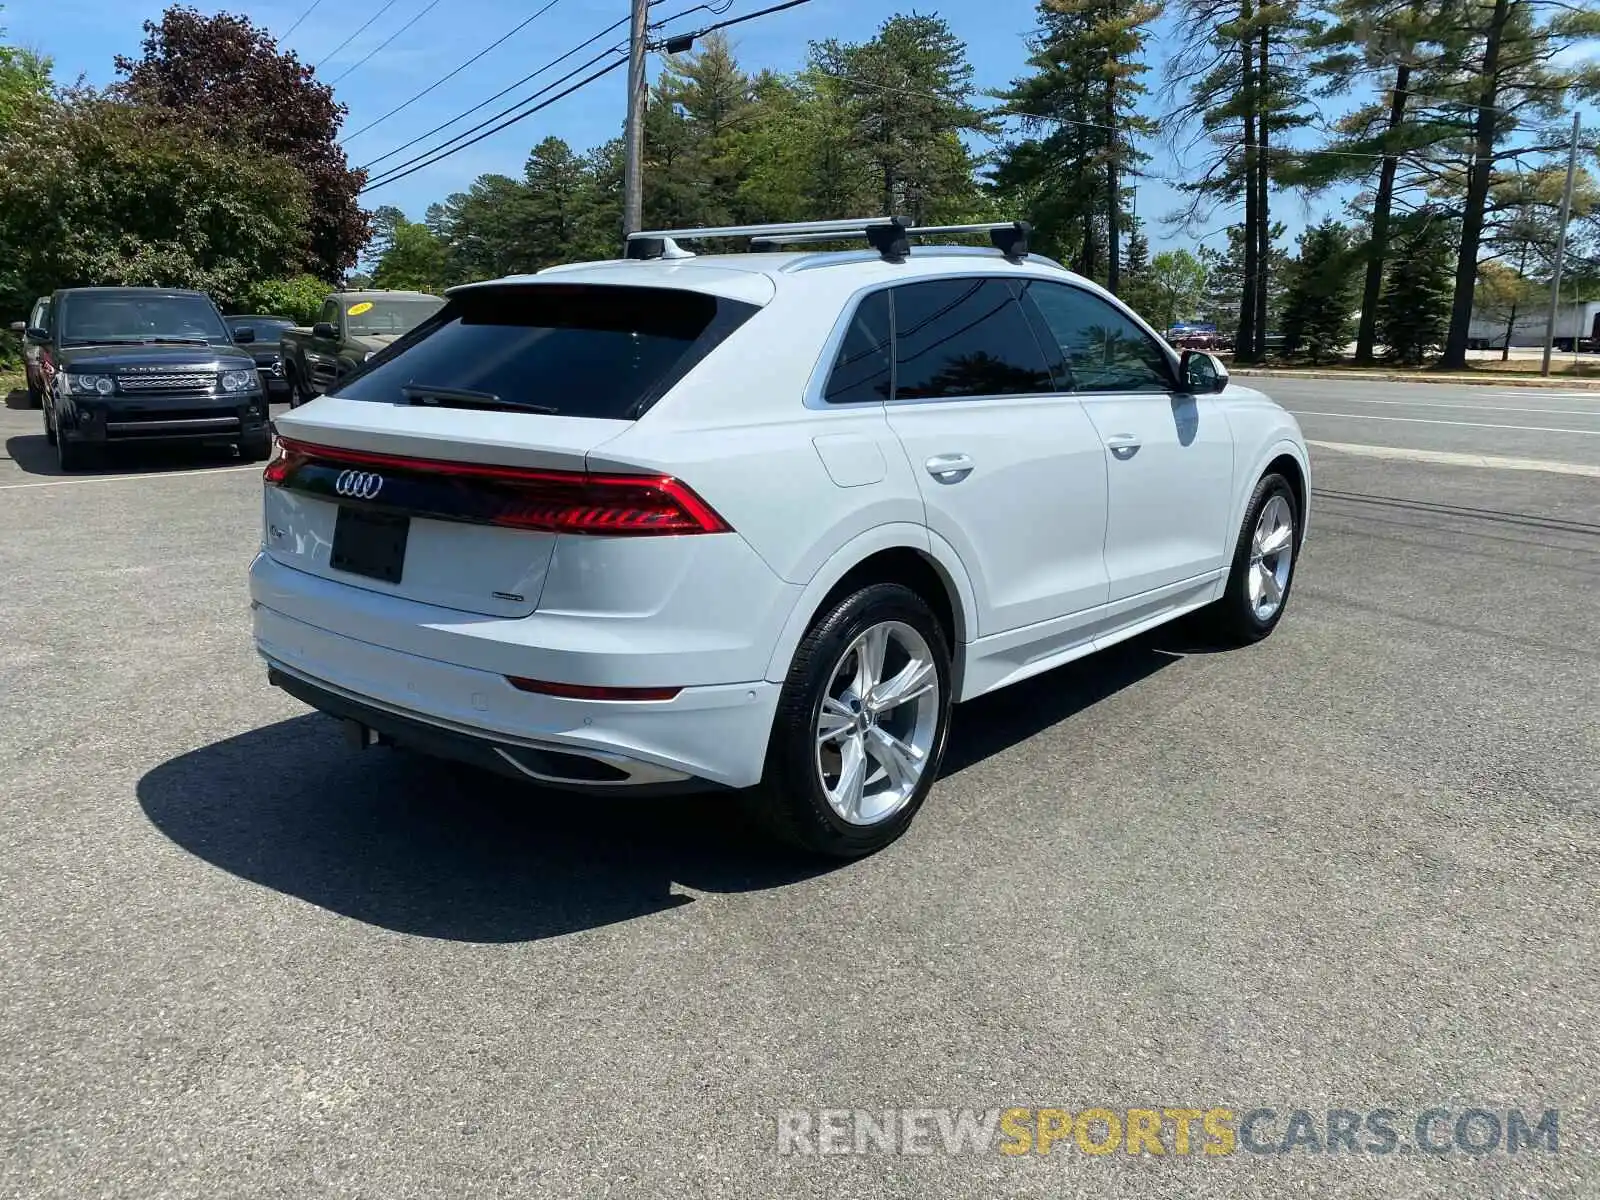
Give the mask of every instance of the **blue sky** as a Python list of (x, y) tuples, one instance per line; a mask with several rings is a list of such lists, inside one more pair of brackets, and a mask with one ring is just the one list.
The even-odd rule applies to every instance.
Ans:
[[(1024, 39), (1034, 25), (1033, 0), (957, 0), (942, 5), (812, 0), (800, 7), (742, 24), (730, 31), (737, 56), (746, 69), (793, 70), (803, 62), (809, 40), (828, 36), (865, 41), (883, 20), (899, 11), (936, 12), (966, 41), (979, 89), (1003, 86), (1024, 68)], [(345, 130), (357, 131), (452, 69), (530, 15), (543, 0), (442, 0), (390, 44), (336, 85), (336, 94), (350, 108)], [(359, 167), (479, 102), (627, 15), (626, 0), (559, 0), (546, 14), (471, 67), (394, 117), (346, 143), (351, 162)], [(625, 72), (619, 70), (530, 118), (402, 181), (366, 194), (366, 202), (396, 204), (416, 219), (432, 203), (488, 171), (519, 176), (529, 147), (552, 133), (582, 151), (620, 132), (625, 94)], [(93, 85), (112, 81), (115, 53), (137, 54), (143, 20), (158, 17), (164, 5), (153, 0), (11, 0), (0, 14), (9, 41), (52, 56), (58, 82), (71, 82), (81, 74)], [(380, 10), (389, 0), (322, 0), (284, 43), (331, 82), (429, 5), (429, 0), (396, 0), (383, 16), (332, 57), (326, 57)], [(1140, 182), (1136, 204), (1154, 248), (1195, 245), (1195, 237), (1162, 227), (1156, 219), (1181, 203), (1178, 194), (1155, 178)], [(243, 0), (233, 4), (195, 3), (202, 11), (240, 11), (275, 33), (291, 28), (313, 0)], [(1292, 238), (1305, 222), (1337, 207), (1333, 198), (1310, 202), (1286, 195), (1274, 203)], [(609, 38), (442, 135), (474, 124), (604, 48)], [(1153, 144), (1150, 173), (1171, 175), (1175, 165)], [(687, 31), (720, 18), (702, 11), (669, 27)], [(735, 0), (728, 17), (767, 7), (774, 0)], [(1228, 216), (1218, 213), (1203, 240), (1220, 245)], [(671, 15), (700, 1), (667, 2), (656, 12)], [(389, 168), (432, 144), (431, 140), (383, 164)]]

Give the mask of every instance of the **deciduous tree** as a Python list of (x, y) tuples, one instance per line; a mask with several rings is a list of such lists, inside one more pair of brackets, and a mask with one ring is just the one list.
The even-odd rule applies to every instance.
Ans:
[(125, 99), (171, 114), (172, 122), (239, 150), (289, 163), (303, 177), (310, 199), (308, 229), (301, 260), (306, 269), (321, 278), (336, 280), (353, 264), (370, 231), (357, 197), (366, 175), (351, 169), (336, 139), (347, 109), (293, 52), (280, 52), (272, 35), (243, 16), (225, 12), (208, 16), (188, 7), (167, 8), (159, 22), (147, 21), (141, 57), (117, 56), (115, 63), (122, 80), (118, 89)]

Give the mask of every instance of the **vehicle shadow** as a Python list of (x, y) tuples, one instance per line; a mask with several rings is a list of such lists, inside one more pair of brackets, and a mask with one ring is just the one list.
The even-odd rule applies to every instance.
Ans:
[[(116, 446), (109, 448), (92, 468), (71, 472), (73, 478), (101, 475), (122, 475), (207, 469), (223, 465), (238, 465), (240, 461), (234, 447), (177, 444), (165, 446)], [(59, 477), (67, 474), (60, 469), (56, 450), (42, 433), (27, 435), (14, 435), (5, 441), (6, 454), (24, 473), (45, 477)]]
[(730, 893), (777, 887), (819, 874), (833, 865), (770, 849), (742, 822), (735, 796), (725, 794), (648, 798), (576, 797), (394, 749), (352, 750), (334, 720), (311, 712), (173, 758), (142, 777), (137, 799), (154, 826), (191, 853), (238, 876), (367, 923), (409, 934), (476, 943), (503, 943), (542, 939), (643, 917), (693, 902), (682, 890)]
[[(481, 944), (537, 940), (652, 915), (693, 901), (683, 890), (733, 894), (782, 887), (842, 866), (774, 848), (746, 823), (735, 797), (726, 793), (651, 799), (571, 796), (391, 749), (351, 750), (334, 720), (309, 713), (196, 749), (153, 768), (137, 784), (138, 801), (155, 827), (195, 856), (243, 878), (366, 923), (409, 934)], [(954, 774), (1153, 674), (1183, 656), (1146, 637), (961, 707), (953, 729), (943, 773)]]

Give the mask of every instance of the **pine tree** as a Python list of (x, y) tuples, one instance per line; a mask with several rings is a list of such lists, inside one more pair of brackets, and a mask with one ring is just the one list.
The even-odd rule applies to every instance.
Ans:
[(1018, 119), (1023, 137), (1003, 148), (993, 179), (999, 191), (1019, 203), (1037, 229), (1041, 248), (1072, 261), (1076, 270), (1090, 277), (1103, 277), (1116, 292), (1122, 267), (1121, 235), (1125, 222), (1125, 181), (1148, 156), (1136, 147), (1134, 138), (1154, 132), (1154, 124), (1136, 112), (1137, 99), (1145, 93), (1143, 47), (1160, 6), (1141, 0), (1040, 0), (1039, 27), (1029, 44), (1031, 74), (1012, 82), (1011, 88), (995, 93), (1007, 115)]
[(1454, 276), (1451, 320), (1440, 365), (1446, 368), (1464, 367), (1480, 254), (1484, 243), (1490, 196), (1497, 175), (1525, 158), (1554, 151), (1565, 137), (1528, 137), (1528, 131), (1563, 114), (1562, 101), (1574, 89), (1591, 93), (1600, 83), (1600, 71), (1591, 65), (1567, 66), (1561, 55), (1600, 32), (1600, 11), (1564, 0), (1455, 0), (1450, 31), (1441, 37), (1443, 65), (1425, 81), (1431, 123), (1453, 127), (1455, 135), (1436, 139), (1436, 152), (1408, 163), (1417, 186), (1458, 191), (1461, 230)]
[(1413, 77), (1424, 77), (1438, 64), (1440, 51), (1434, 44), (1449, 21), (1448, 6), (1431, 5), (1425, 0), (1336, 0), (1328, 7), (1332, 20), (1309, 40), (1308, 48), (1319, 55), (1310, 68), (1321, 96), (1338, 96), (1369, 85), (1381, 90), (1377, 98), (1354, 109), (1335, 122), (1331, 139), (1320, 149), (1287, 168), (1288, 182), (1315, 190), (1337, 182), (1377, 178), (1370, 194), (1364, 280), (1355, 357), (1359, 364), (1371, 363), (1396, 189), (1396, 176), (1401, 156), (1429, 145), (1440, 134), (1412, 100)]
[(1453, 221), (1441, 210), (1426, 208), (1408, 216), (1397, 228), (1385, 288), (1374, 320), (1379, 337), (1391, 358), (1405, 365), (1420, 365), (1427, 354), (1442, 345), (1449, 320), (1454, 252), (1459, 234)]
[(1208, 214), (1219, 204), (1242, 204), (1244, 245), (1235, 355), (1240, 362), (1258, 361), (1264, 354), (1269, 311), (1271, 247), (1270, 187), (1283, 156), (1274, 157), (1275, 138), (1305, 123), (1304, 75), (1295, 51), (1307, 27), (1296, 0), (1268, 3), (1251, 0), (1185, 0), (1178, 52), (1168, 60), (1166, 94), (1175, 108), (1166, 124), (1174, 145), (1197, 126), (1207, 135), (1212, 151), (1201, 164), (1184, 163), (1189, 179), (1179, 187), (1194, 197), (1177, 219), (1190, 223)]
[(1351, 336), (1356, 299), (1355, 278), (1356, 255), (1348, 227), (1330, 219), (1303, 232), (1299, 240), (1299, 254), (1290, 267), (1283, 316), (1284, 353), (1294, 355), (1305, 349), (1314, 364), (1342, 353)]
[(917, 224), (964, 216), (978, 203), (973, 156), (962, 140), (962, 133), (993, 133), (995, 124), (973, 102), (973, 72), (964, 44), (939, 17), (897, 15), (884, 22), (871, 42), (847, 45), (832, 39), (812, 45), (812, 68), (832, 78), (844, 102), (843, 113), (853, 151), (872, 177), (878, 212), (904, 214)]

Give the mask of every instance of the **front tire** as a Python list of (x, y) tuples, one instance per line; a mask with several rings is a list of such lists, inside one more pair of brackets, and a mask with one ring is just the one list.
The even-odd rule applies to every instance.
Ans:
[(819, 616), (797, 650), (780, 697), (762, 785), (749, 797), (758, 819), (783, 840), (806, 851), (837, 858), (855, 858), (874, 853), (901, 837), (923, 804), (936, 779), (948, 736), (952, 692), (949, 648), (936, 616), (917, 593), (899, 584), (871, 584), (844, 597)]
[(88, 469), (98, 465), (99, 455), (95, 447), (69, 441), (58, 434), (56, 440), (59, 469), (64, 473), (72, 473)]
[(272, 437), (270, 433), (243, 440), (238, 444), (239, 457), (242, 462), (253, 463), (266, 461), (270, 457), (272, 449)]
[(1212, 624), (1217, 635), (1240, 646), (1262, 640), (1274, 630), (1287, 605), (1298, 560), (1300, 511), (1294, 491), (1283, 475), (1270, 472), (1256, 484), (1239, 534), (1224, 597), (1213, 607)]

